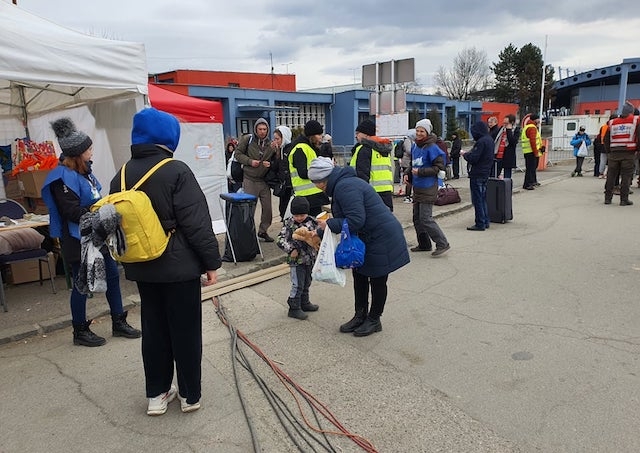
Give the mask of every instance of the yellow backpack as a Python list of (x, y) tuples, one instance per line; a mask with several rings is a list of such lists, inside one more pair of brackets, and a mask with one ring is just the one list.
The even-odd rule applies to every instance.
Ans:
[(125, 180), (125, 172), (126, 162), (121, 169), (121, 191), (106, 196), (91, 206), (91, 211), (95, 211), (105, 204), (113, 204), (116, 210), (121, 216), (121, 227), (127, 239), (123, 255), (118, 255), (114, 248), (110, 246), (110, 252), (115, 260), (125, 263), (133, 263), (154, 260), (162, 255), (168, 244), (172, 232), (165, 232), (148, 196), (142, 191), (137, 190), (158, 168), (173, 159), (167, 158), (154, 165), (131, 189), (126, 189)]

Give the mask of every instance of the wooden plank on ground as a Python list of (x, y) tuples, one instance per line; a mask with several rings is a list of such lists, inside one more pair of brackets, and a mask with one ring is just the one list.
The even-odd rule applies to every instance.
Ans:
[(244, 275), (220, 282), (208, 287), (204, 287), (202, 291), (201, 301), (205, 301), (214, 297), (263, 282), (289, 273), (289, 264), (281, 264), (276, 266), (275, 266)]

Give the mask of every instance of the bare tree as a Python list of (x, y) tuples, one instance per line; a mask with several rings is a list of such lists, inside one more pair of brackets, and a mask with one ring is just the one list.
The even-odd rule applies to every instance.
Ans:
[(434, 77), (435, 83), (440, 90), (451, 99), (464, 100), (468, 99), (470, 93), (485, 89), (489, 86), (489, 82), (491, 74), (486, 52), (473, 47), (471, 48), (464, 48), (454, 59), (452, 68), (448, 69), (442, 66), (439, 67)]
[(410, 82), (400, 83), (396, 84), (396, 88), (400, 89), (404, 89), (406, 93), (417, 94), (422, 94), (423, 92), (421, 84), (416, 81), (414, 81)]

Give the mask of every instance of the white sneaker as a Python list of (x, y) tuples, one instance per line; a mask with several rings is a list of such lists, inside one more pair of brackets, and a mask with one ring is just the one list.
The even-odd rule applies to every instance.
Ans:
[(153, 398), (149, 398), (148, 404), (147, 415), (154, 416), (158, 415), (162, 415), (166, 413), (169, 403), (174, 400), (177, 394), (176, 386), (172, 385), (169, 390)]
[(183, 396), (178, 395), (181, 405), (181, 410), (183, 413), (187, 413), (192, 412), (198, 410), (201, 406), (200, 401), (197, 402), (192, 404), (187, 403), (187, 402), (186, 398), (181, 397)]
[(403, 201), (405, 203), (412, 203), (413, 201), (411, 197), (405, 197)]

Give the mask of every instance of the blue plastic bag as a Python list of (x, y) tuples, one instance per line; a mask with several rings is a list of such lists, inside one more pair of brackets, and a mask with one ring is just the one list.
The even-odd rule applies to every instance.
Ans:
[(336, 248), (335, 256), (336, 266), (343, 269), (358, 268), (362, 266), (364, 262), (365, 250), (365, 244), (358, 236), (351, 236), (348, 226), (347, 219), (343, 220), (342, 229), (340, 237), (340, 242)]

